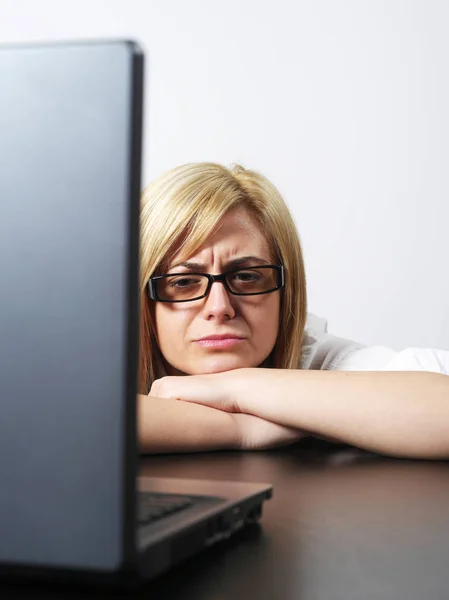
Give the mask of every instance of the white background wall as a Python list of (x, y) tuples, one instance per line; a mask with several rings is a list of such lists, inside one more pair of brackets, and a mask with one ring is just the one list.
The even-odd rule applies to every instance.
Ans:
[(240, 162), (267, 175), (279, 187), (294, 215), (304, 248), (311, 312), (328, 317), (330, 332), (366, 343), (383, 343), (398, 349), (410, 345), (449, 349), (449, 168), (449, 2), (443, 0), (79, 0), (0, 0), (0, 42), (116, 37), (126, 36), (140, 40), (147, 52), (146, 111), (143, 186), (165, 169), (190, 161)]

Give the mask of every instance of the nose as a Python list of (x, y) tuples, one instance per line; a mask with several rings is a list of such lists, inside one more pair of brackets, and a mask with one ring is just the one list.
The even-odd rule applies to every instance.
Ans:
[(232, 296), (226, 289), (222, 282), (215, 281), (212, 285), (208, 295), (205, 299), (203, 310), (205, 318), (208, 320), (214, 319), (221, 320), (231, 320), (235, 315), (235, 310), (233, 304)]

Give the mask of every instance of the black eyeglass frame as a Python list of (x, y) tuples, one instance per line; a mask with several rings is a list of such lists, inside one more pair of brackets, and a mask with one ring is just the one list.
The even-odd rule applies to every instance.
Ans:
[[(150, 298), (155, 301), (161, 302), (172, 303), (189, 302), (205, 298), (209, 293), (214, 282), (221, 282), (229, 293), (236, 296), (250, 296), (261, 295), (274, 292), (284, 287), (285, 283), (285, 270), (283, 265), (259, 265), (261, 266), (242, 267), (230, 270), (220, 274), (216, 275), (205, 273), (193, 272), (173, 273), (151, 277), (147, 283), (147, 287)], [(157, 293), (157, 281), (171, 277), (178, 276), (187, 276), (189, 275), (197, 275), (206, 277), (208, 280), (208, 285), (203, 295), (185, 300), (169, 300), (160, 298)], [(275, 287), (262, 292), (240, 293), (231, 290), (226, 278), (231, 274), (240, 271), (260, 270), (265, 268), (274, 268), (277, 273), (277, 283)]]

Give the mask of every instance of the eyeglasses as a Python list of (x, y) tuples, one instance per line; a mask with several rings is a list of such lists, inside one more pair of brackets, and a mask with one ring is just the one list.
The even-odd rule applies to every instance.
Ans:
[(218, 275), (202, 273), (192, 273), (188, 272), (167, 274), (153, 277), (148, 281), (148, 291), (151, 299), (161, 302), (187, 302), (201, 299), (207, 296), (214, 282), (221, 282), (231, 294), (239, 296), (248, 296), (266, 294), (277, 290), (283, 287), (285, 282), (283, 265), (264, 265), (231, 270)]

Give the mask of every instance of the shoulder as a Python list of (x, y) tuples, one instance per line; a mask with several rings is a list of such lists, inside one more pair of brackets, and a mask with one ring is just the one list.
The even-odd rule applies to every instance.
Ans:
[(348, 339), (338, 337), (328, 333), (327, 319), (308, 312), (303, 339), (300, 368), (316, 370), (323, 369), (335, 369), (342, 359), (351, 351), (363, 348), (364, 346)]
[(327, 320), (309, 313), (304, 334), (300, 368), (304, 369), (327, 370), (372, 370), (396, 370), (407, 371), (418, 370), (436, 372), (449, 375), (449, 351), (427, 348), (408, 348), (398, 351), (383, 345), (368, 346), (349, 339), (341, 338), (328, 333), (327, 326)]

